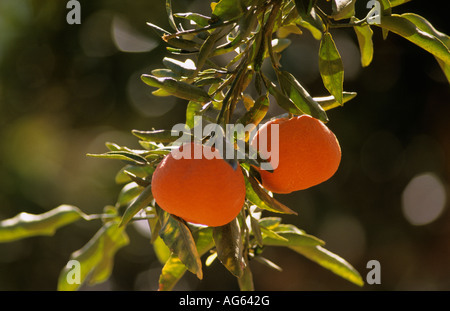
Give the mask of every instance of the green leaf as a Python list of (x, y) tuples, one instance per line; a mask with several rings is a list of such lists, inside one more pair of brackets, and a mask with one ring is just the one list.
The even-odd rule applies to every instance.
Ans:
[(251, 230), (253, 235), (254, 236), (258, 246), (262, 247), (263, 245), (263, 240), (261, 231), (259, 223), (259, 221), (253, 217), (254, 216), (249, 215), (250, 219)]
[(356, 0), (332, 0), (332, 15), (331, 15), (334, 20), (340, 20), (349, 18), (355, 14), (355, 4)]
[(122, 217), (120, 224), (121, 227), (126, 226), (129, 221), (140, 211), (149, 205), (153, 199), (153, 196), (151, 190), (151, 185), (148, 185), (148, 186), (144, 188), (137, 198), (132, 202), (129, 204)]
[[(189, 51), (196, 51), (200, 48), (200, 44), (197, 43), (192, 41), (179, 38), (172, 38), (164, 41), (168, 42), (167, 43), (174, 47), (182, 49)], [(154, 24), (147, 22), (147, 25), (151, 27), (160, 37), (164, 38), (164, 36), (169, 35), (171, 33), (167, 31)]]
[(253, 276), (249, 264), (248, 266), (248, 262), (246, 262), (246, 265), (243, 271), (243, 272), (242, 276), (238, 278), (238, 284), (241, 292), (242, 291), (254, 291), (254, 289)]
[(171, 252), (170, 250), (161, 238), (158, 236), (153, 243), (153, 248), (155, 252), (156, 256), (161, 264), (165, 264), (170, 258), (171, 256)]
[(266, 258), (265, 258), (261, 256), (256, 256), (254, 259), (264, 265), (272, 269), (276, 270), (280, 272), (282, 271), (282, 268)]
[(295, 5), (299, 15), (303, 17), (309, 15), (316, 1), (314, 0), (295, 0)]
[(317, 97), (312, 98), (321, 105), (322, 108), (326, 111), (334, 108), (343, 106), (343, 104), (356, 97), (357, 93), (355, 92), (348, 92), (344, 91), (343, 94), (343, 102), (342, 104), (338, 103), (334, 97), (335, 96), (329, 95), (331, 96)]
[[(355, 26), (353, 27), (356, 34), (359, 46), (361, 57), (361, 64), (363, 68), (369, 66), (372, 61), (374, 51), (372, 38), (373, 32), (369, 24), (363, 26)], [(358, 21), (358, 18), (353, 18), (352, 21)]]
[(436, 59), (443, 72), (449, 83), (450, 83), (450, 65), (443, 62), (441, 59), (437, 58)]
[(127, 151), (112, 151), (102, 154), (87, 154), (87, 156), (98, 158), (106, 159), (121, 160), (126, 162), (140, 165), (144, 165), (148, 164), (147, 160), (143, 157), (134, 153)]
[(395, 7), (408, 2), (412, 0), (389, 0), (391, 7)]
[(147, 141), (166, 144), (174, 142), (185, 134), (188, 135), (192, 135), (188, 131), (180, 133), (180, 131), (170, 130), (158, 130), (148, 131), (132, 130), (132, 134), (141, 139), (145, 141)]
[(271, 230), (275, 228), (280, 224), (282, 219), (279, 217), (266, 217), (259, 219), (259, 225)]
[(278, 213), (291, 214), (297, 215), (297, 213), (278, 201), (272, 197), (266, 192), (264, 190), (259, 184), (252, 176), (248, 176), (244, 175), (245, 182), (246, 186), (246, 198), (253, 204), (259, 207), (259, 208), (267, 210)]
[(345, 260), (339, 256), (327, 250), (318, 244), (317, 246), (290, 246), (291, 249), (313, 261), (332, 272), (341, 277), (359, 286), (363, 286), (364, 282), (362, 278), (356, 269)]
[(282, 108), (291, 114), (300, 115), (304, 113), (298, 108), (297, 107), (290, 98), (283, 93), (279, 88), (277, 88), (275, 84), (269, 80), (265, 78), (264, 77), (264, 81), (269, 92), (275, 99), (278, 105)]
[(240, 3), (235, 0), (220, 0), (214, 7), (212, 11), (213, 15), (220, 18), (221, 20), (225, 21), (237, 18), (241, 16), (244, 12), (242, 8)]
[(439, 37), (443, 37), (435, 32), (426, 24), (426, 20), (420, 17), (411, 15), (406, 16), (394, 14), (390, 16), (385, 16), (381, 18), (381, 23), (379, 26), (395, 33), (401, 36), (422, 48), (441, 60), (446, 64), (450, 64), (450, 53), (448, 48)]
[(172, 7), (171, 0), (166, 0), (166, 9), (169, 21), (170, 26), (177, 32), (178, 32), (178, 29), (174, 20), (172, 9)]
[(217, 227), (213, 227), (213, 237), (216, 247), (218, 258), (221, 262), (231, 273), (237, 277), (242, 277), (245, 267), (245, 263), (242, 252), (243, 252), (243, 246), (239, 224), (236, 218), (226, 225)]
[(207, 92), (200, 88), (184, 82), (178, 81), (174, 79), (170, 78), (159, 78), (146, 74), (142, 74), (141, 78), (143, 82), (151, 86), (161, 88), (173, 95), (173, 96), (192, 101), (201, 102), (207, 102), (211, 101), (211, 99)]
[(129, 173), (141, 178), (149, 178), (153, 173), (155, 168), (153, 166), (145, 165), (147, 166), (135, 165), (127, 165), (118, 171), (118, 172), (115, 177), (115, 182), (118, 184), (122, 184), (131, 182), (132, 180), (130, 177)]
[(175, 73), (175, 75), (187, 77), (190, 77), (196, 72), (197, 68), (195, 64), (191, 59), (187, 59), (183, 62), (172, 58), (164, 57), (162, 61), (164, 65)]
[(58, 286), (58, 291), (70, 291), (77, 290), (79, 287), (87, 282), (90, 285), (101, 283), (108, 279), (112, 271), (114, 261), (114, 257), (117, 251), (129, 243), (128, 237), (125, 231), (119, 227), (117, 221), (112, 221), (106, 223), (89, 241), (86, 245), (72, 254), (69, 260), (76, 260), (80, 265), (80, 284), (71, 282), (72, 267), (69, 265), (64, 268), (59, 275)]
[(333, 95), (340, 104), (344, 103), (343, 102), (343, 92), (344, 70), (342, 60), (330, 33), (328, 32), (324, 34), (320, 44), (319, 51), (319, 68), (320, 72), (324, 85), (331, 95)]
[(317, 40), (321, 40), (322, 36), (322, 34), (325, 30), (325, 26), (322, 20), (318, 14), (317, 15), (314, 8), (313, 8), (310, 15), (305, 17), (300, 17), (295, 20), (296, 24), (308, 30), (309, 30), (313, 37)]
[(128, 205), (134, 199), (139, 196), (143, 189), (135, 182), (130, 182), (123, 187), (119, 193), (117, 201), (118, 206), (120, 207)]
[(190, 101), (187, 106), (186, 113), (186, 124), (189, 128), (193, 129), (195, 125), (194, 122), (194, 118), (199, 112), (202, 108), (202, 104), (194, 101)]
[(183, 18), (192, 21), (198, 25), (202, 27), (208, 26), (209, 24), (210, 17), (206, 16), (196, 13), (186, 12), (188, 13), (175, 13), (174, 16), (179, 18)]
[(277, 238), (272, 237), (274, 236), (267, 235), (265, 231), (263, 231), (264, 234), (263, 239), (264, 245), (277, 246), (294, 247), (292, 246), (307, 247), (316, 246), (325, 244), (323, 241), (315, 237), (304, 232), (293, 225), (281, 224), (270, 231), (272, 231), (284, 239)]
[[(245, 128), (247, 125), (252, 124), (256, 127), (264, 118), (269, 108), (269, 97), (267, 93), (258, 97), (251, 108), (241, 117), (237, 120), (236, 124), (243, 124)], [(247, 141), (249, 137), (249, 134), (246, 130), (245, 135), (245, 141)]]
[(161, 78), (168, 77), (176, 79), (180, 78), (180, 76), (171, 70), (166, 68), (161, 68), (163, 69), (155, 69), (151, 71), (152, 75), (156, 76)]
[(164, 242), (174, 255), (178, 257), (182, 263), (186, 266), (188, 270), (197, 275), (200, 280), (203, 276), (202, 269), (202, 265), (199, 254), (196, 247), (195, 241), (190, 230), (184, 221), (164, 211), (158, 209), (158, 214), (161, 221), (161, 230), (159, 231), (159, 235)]
[(286, 71), (280, 71), (278, 74), (278, 79), (279, 77), (281, 87), (285, 93), (292, 101), (302, 112), (320, 120), (324, 122), (328, 121), (327, 115), (324, 109), (317, 103), (297, 80), (292, 74)]
[[(173, 288), (182, 277), (187, 270), (186, 266), (181, 262), (179, 258), (172, 254), (166, 262), (162, 270), (159, 280), (159, 291), (169, 291), (173, 289)], [(200, 227), (192, 232), (196, 247), (198, 251), (200, 256), (202, 256), (214, 246), (214, 242), (212, 236), (212, 227)]]
[(32, 214), (24, 212), (21, 213), (12, 218), (4, 220), (0, 222), (0, 243), (9, 242), (33, 236), (51, 236), (61, 227), (68, 225), (86, 216), (85, 214), (80, 211), (77, 207), (69, 205), (62, 205), (42, 214)]

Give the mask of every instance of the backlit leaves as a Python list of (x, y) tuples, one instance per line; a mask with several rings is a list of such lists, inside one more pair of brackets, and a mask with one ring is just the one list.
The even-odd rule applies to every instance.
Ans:
[(37, 215), (23, 212), (12, 218), (0, 221), (0, 243), (5, 242), (9, 242), (33, 236), (52, 236), (58, 228), (72, 223), (85, 217), (85, 216), (77, 207), (68, 205), (62, 205), (45, 213)]
[(327, 32), (323, 36), (320, 44), (319, 51), (319, 66), (320, 74), (322, 78), (324, 85), (329, 92), (335, 97), (338, 103), (343, 104), (343, 92), (344, 70), (342, 61), (331, 34)]

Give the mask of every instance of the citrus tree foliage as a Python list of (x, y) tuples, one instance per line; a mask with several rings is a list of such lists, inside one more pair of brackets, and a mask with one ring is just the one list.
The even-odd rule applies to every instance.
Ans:
[[(207, 16), (192, 12), (173, 13), (171, 1), (166, 0), (166, 8), (171, 29), (167, 30), (151, 23), (147, 23), (167, 45), (168, 56), (162, 60), (162, 68), (142, 75), (142, 81), (154, 88), (154, 96), (174, 96), (186, 100), (186, 123), (191, 129), (195, 126), (194, 117), (199, 116), (208, 121), (223, 126), (230, 123), (257, 124), (263, 120), (270, 105), (279, 105), (289, 116), (307, 114), (324, 122), (328, 121), (327, 110), (339, 107), (355, 97), (357, 93), (343, 89), (344, 73), (341, 57), (329, 29), (353, 27), (360, 50), (362, 67), (370, 66), (374, 49), (372, 41), (373, 28), (380, 28), (385, 39), (390, 31), (401, 36), (430, 53), (436, 58), (446, 77), (450, 81), (450, 37), (436, 30), (425, 18), (413, 13), (393, 14), (391, 9), (408, 0), (387, 0), (373, 1), (373, 9), (365, 16), (355, 16), (355, 0), (333, 0), (319, 7), (315, 0), (222, 0), (210, 3), (211, 13)], [(162, 158), (170, 152), (172, 143), (178, 138), (179, 132), (162, 130), (132, 130), (143, 149), (135, 150), (112, 143), (106, 143), (109, 152), (89, 156), (123, 161), (124, 167), (116, 174), (115, 181), (123, 186), (114, 206), (106, 206), (100, 215), (86, 215), (77, 207), (62, 205), (44, 214), (36, 215), (21, 213), (14, 217), (0, 222), (0, 242), (7, 242), (38, 235), (53, 235), (58, 228), (76, 221), (102, 221), (99, 230), (81, 249), (74, 251), (69, 260), (79, 260), (81, 268), (81, 284), (69, 284), (66, 279), (70, 269), (66, 267), (62, 269), (58, 283), (59, 290), (76, 290), (83, 284), (91, 285), (103, 282), (108, 279), (112, 271), (115, 253), (130, 242), (125, 229), (129, 223), (136, 220), (146, 220), (152, 233), (150, 242), (163, 266), (159, 280), (159, 290), (171, 290), (187, 271), (202, 279), (204, 266), (218, 259), (235, 277), (242, 290), (254, 290), (249, 261), (256, 260), (274, 269), (281, 269), (276, 264), (263, 257), (265, 247), (287, 247), (360, 287), (364, 283), (359, 273), (345, 260), (325, 248), (325, 242), (290, 224), (283, 223), (282, 214), (297, 214), (293, 210), (279, 202), (261, 186), (254, 166), (259, 164), (258, 160), (246, 158), (238, 163), (244, 173), (246, 186), (246, 202), (237, 218), (222, 227), (207, 227), (189, 223), (160, 209), (154, 201), (151, 191), (152, 173)], [(281, 52), (289, 46), (288, 34), (301, 35), (306, 31), (310, 32), (315, 39), (320, 41), (318, 66), (323, 83), (329, 94), (312, 94), (285, 68), (280, 65)], [(215, 63), (213, 57), (229, 53), (234, 56), (224, 67)], [(255, 100), (245, 91), (252, 84), (259, 96)], [(235, 110), (238, 104), (243, 104), (247, 111), (242, 115), (236, 115)], [(273, 74), (262, 71), (263, 62), (267, 59)]]

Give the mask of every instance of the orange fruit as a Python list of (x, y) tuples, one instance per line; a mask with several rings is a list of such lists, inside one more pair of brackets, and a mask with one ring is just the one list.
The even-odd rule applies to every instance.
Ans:
[[(271, 127), (275, 124), (279, 124), (279, 155), (278, 166), (273, 171), (273, 173), (266, 170), (259, 169), (263, 185), (266, 189), (275, 193), (288, 193), (309, 188), (325, 181), (332, 177), (337, 170), (341, 159), (341, 151), (339, 143), (333, 132), (326, 127), (324, 123), (308, 115), (302, 115), (291, 118), (281, 118), (272, 120), (263, 125), (258, 131), (251, 143), (252, 147), (263, 149), (257, 143), (262, 135), (267, 135), (267, 151), (271, 152), (272, 137), (271, 136)], [(263, 150), (259, 153), (266, 158), (270, 155)], [(273, 159), (269, 158), (270, 164), (275, 165)]]
[[(190, 158), (176, 156), (173, 151), (160, 162), (153, 174), (151, 187), (155, 201), (162, 209), (189, 222), (210, 226), (219, 226), (227, 224), (237, 216), (242, 208), (245, 201), (245, 183), (243, 174), (239, 166), (235, 170), (224, 160), (220, 157), (220, 153), (213, 148), (193, 143), (187, 143), (182, 145), (178, 151), (192, 154)], [(202, 151), (200, 159), (194, 158), (194, 145), (200, 146)], [(214, 159), (208, 159), (203, 156), (205, 151), (215, 155)]]

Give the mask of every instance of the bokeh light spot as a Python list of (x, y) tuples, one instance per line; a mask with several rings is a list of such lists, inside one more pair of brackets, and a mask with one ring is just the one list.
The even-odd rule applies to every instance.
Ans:
[(446, 204), (447, 196), (445, 188), (440, 179), (435, 174), (427, 172), (416, 176), (411, 180), (404, 190), (402, 196), (402, 211), (406, 219), (413, 225), (426, 225), (436, 220), (442, 213)]

